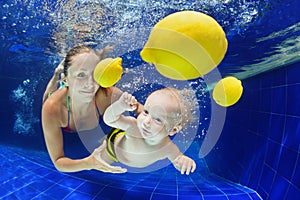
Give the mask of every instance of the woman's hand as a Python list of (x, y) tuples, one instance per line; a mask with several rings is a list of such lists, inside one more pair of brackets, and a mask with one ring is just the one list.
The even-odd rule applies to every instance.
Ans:
[(101, 156), (103, 151), (105, 151), (106, 146), (106, 142), (105, 139), (101, 146), (95, 149), (94, 151), (88, 158), (89, 161), (88, 161), (91, 166), (90, 169), (95, 169), (103, 172), (118, 173), (123, 173), (127, 172), (127, 169), (117, 166), (112, 166), (107, 163), (103, 160)]
[(178, 156), (173, 162), (174, 167), (183, 174), (189, 175), (190, 172), (194, 172), (196, 168), (196, 164), (193, 159), (190, 158), (182, 154)]
[[(57, 77), (58, 80), (59, 76), (59, 75), (63, 74), (64, 77), (63, 70), (64, 72), (64, 63), (65, 59), (64, 58), (56, 68), (55, 67), (54, 76), (52, 77)], [(63, 76), (62, 78), (64, 78)]]

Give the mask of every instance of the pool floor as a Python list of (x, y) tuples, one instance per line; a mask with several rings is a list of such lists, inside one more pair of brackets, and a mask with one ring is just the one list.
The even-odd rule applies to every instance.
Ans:
[(197, 199), (214, 200), (231, 199), (246, 200), (251, 199), (255, 200), (261, 198), (254, 190), (222, 178), (211, 173), (203, 160), (197, 161), (197, 168), (196, 172), (188, 176), (182, 175), (171, 166), (153, 172), (145, 173), (136, 173), (114, 174), (104, 173), (93, 170), (74, 173), (62, 173), (57, 171), (52, 164), (47, 153), (43, 152), (2, 145), (0, 145), (0, 175), (0, 199), (78, 199), (82, 200), (87, 199), (162, 199)]

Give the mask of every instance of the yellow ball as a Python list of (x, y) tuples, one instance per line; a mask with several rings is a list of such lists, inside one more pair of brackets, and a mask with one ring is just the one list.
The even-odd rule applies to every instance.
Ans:
[(243, 91), (243, 87), (242, 86), (241, 81), (234, 77), (230, 76), (225, 78), (224, 78), (219, 81), (214, 88), (213, 93), (213, 98), (217, 104), (226, 107), (230, 106), (234, 104), (239, 100), (241, 96)]
[(221, 26), (211, 17), (200, 12), (192, 11), (181, 11), (167, 16), (156, 24), (153, 28), (150, 34), (149, 39), (140, 53), (142, 59), (146, 62), (153, 63), (158, 71), (163, 75), (171, 79), (180, 80), (194, 79), (206, 74), (216, 67), (223, 59), (227, 50), (227, 41), (226, 36)]
[(107, 58), (100, 61), (97, 65), (94, 71), (94, 80), (101, 86), (105, 88), (110, 87), (117, 83), (120, 79), (122, 75), (122, 58), (119, 57), (114, 59), (112, 58)]

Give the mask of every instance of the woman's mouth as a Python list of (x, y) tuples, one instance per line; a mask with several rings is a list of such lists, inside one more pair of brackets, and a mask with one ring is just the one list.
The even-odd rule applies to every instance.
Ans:
[(94, 90), (84, 90), (82, 91), (81, 92), (81, 93), (86, 95), (90, 95), (94, 94)]

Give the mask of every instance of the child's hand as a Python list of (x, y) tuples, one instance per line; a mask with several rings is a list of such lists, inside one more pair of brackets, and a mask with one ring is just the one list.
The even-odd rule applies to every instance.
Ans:
[(190, 172), (194, 172), (196, 168), (196, 164), (193, 159), (190, 158), (182, 154), (180, 155), (174, 160), (173, 164), (176, 169), (182, 173), (180, 174), (184, 174), (189, 175)]
[(126, 92), (124, 92), (121, 96), (119, 100), (120, 105), (126, 110), (128, 111), (132, 111), (136, 109), (137, 107), (137, 102), (136, 98), (132, 95)]

